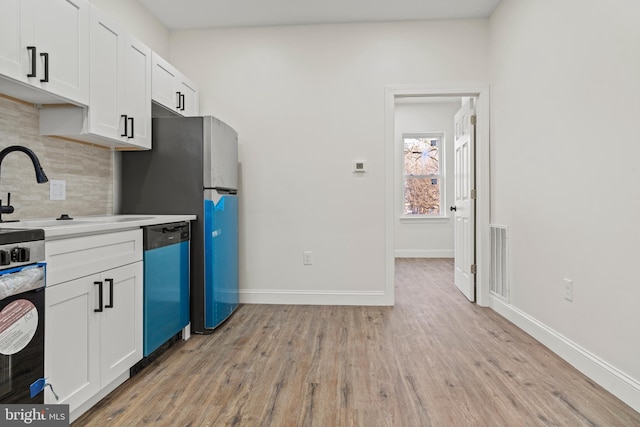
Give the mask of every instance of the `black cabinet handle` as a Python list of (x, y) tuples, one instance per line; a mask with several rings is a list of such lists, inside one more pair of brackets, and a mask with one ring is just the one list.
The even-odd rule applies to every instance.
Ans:
[(99, 307), (98, 309), (94, 309), (94, 312), (102, 312), (103, 310), (103, 282), (99, 281), (95, 281), (94, 284), (94, 285), (98, 285), (99, 289)]
[(127, 137), (128, 135), (128, 116), (126, 115), (121, 115), (121, 119), (122, 117), (124, 120), (124, 133), (119, 136), (123, 137)]
[(114, 306), (114, 280), (112, 279), (104, 279), (106, 280), (104, 281), (109, 283), (109, 304), (105, 305), (105, 308), (113, 308)]
[(457, 211), (457, 207), (455, 206), (451, 206), (450, 209), (450, 211), (454, 212)]
[(27, 46), (27, 50), (30, 52), (31, 58), (31, 72), (27, 74), (27, 77), (36, 77), (37, 73), (36, 68), (36, 47), (34, 46)]
[(182, 99), (181, 94), (178, 90), (178, 92), (176, 92), (178, 105), (177, 106), (176, 108), (179, 109), (181, 108), (181, 101)]
[(131, 125), (130, 128), (130, 135), (128, 135), (126, 136), (130, 139), (134, 138), (134, 119), (133, 117), (129, 117), (128, 120), (130, 120)]
[(184, 94), (180, 94), (181, 103), (181, 107), (180, 110), (183, 111), (185, 110), (185, 96)]
[(44, 57), (44, 78), (39, 81), (41, 82), (48, 82), (49, 80), (49, 54), (47, 53), (40, 53), (40, 57)]

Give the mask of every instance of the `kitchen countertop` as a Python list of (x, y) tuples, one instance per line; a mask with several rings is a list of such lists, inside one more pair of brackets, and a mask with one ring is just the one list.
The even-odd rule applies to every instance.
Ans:
[(0, 228), (20, 228), (43, 229), (45, 233), (45, 240), (52, 240), (83, 235), (87, 235), (127, 230), (139, 228), (145, 226), (185, 221), (196, 220), (196, 215), (149, 215), (115, 215), (93, 216), (79, 216), (75, 217), (71, 220), (57, 220), (54, 218), (42, 218), (26, 219), (15, 222), (6, 222), (0, 223)]

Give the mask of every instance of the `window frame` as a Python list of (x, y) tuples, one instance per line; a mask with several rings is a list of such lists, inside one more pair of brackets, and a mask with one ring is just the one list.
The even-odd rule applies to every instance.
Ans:
[[(400, 140), (400, 205), (399, 203), (400, 213), (399, 218), (401, 222), (440, 221), (448, 220), (449, 218), (445, 210), (446, 202), (446, 132), (421, 132), (419, 133), (402, 133)], [(440, 210), (439, 214), (430, 215), (426, 214), (405, 214), (405, 191), (407, 176), (422, 178), (436, 178), (439, 180), (440, 194)], [(407, 174), (405, 170), (405, 161), (404, 152), (406, 139), (438, 139), (440, 145), (438, 153), (439, 174), (421, 175), (415, 175)]]

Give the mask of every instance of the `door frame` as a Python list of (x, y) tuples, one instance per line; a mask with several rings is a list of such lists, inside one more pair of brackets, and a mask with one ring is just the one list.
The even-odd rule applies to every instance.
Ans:
[(485, 84), (451, 84), (447, 85), (416, 85), (386, 86), (385, 91), (385, 263), (385, 293), (386, 305), (395, 305), (394, 278), (395, 271), (394, 254), (394, 216), (397, 210), (394, 205), (395, 195), (394, 179), (396, 171), (394, 159), (395, 145), (394, 131), (395, 105), (396, 98), (409, 97), (449, 96), (456, 97), (472, 96), (477, 98), (476, 113), (476, 145), (475, 149), (476, 165), (476, 224), (475, 228), (476, 250), (475, 254), (477, 267), (476, 280), (476, 303), (481, 306), (489, 306), (489, 260), (490, 246), (489, 234), (490, 212), (490, 177), (489, 86)]

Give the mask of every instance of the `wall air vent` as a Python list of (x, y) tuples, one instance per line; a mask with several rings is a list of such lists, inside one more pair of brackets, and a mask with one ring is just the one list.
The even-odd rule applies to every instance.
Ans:
[(490, 290), (492, 294), (507, 300), (509, 299), (509, 295), (508, 264), (509, 260), (508, 253), (508, 227), (491, 224), (490, 228), (491, 259), (490, 260)]

